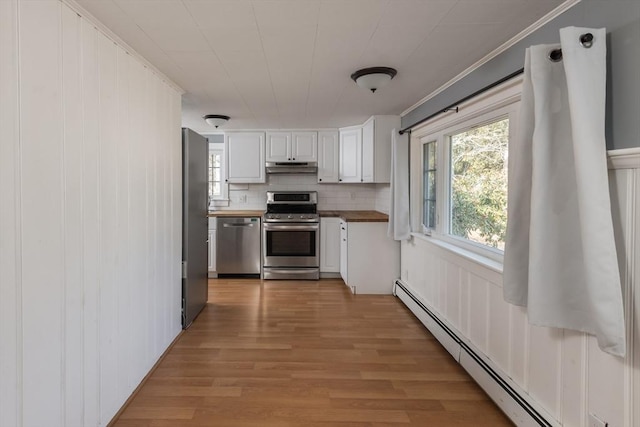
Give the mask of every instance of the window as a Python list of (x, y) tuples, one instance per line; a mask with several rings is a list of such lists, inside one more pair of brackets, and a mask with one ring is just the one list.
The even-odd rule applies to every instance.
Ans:
[(220, 150), (213, 149), (209, 151), (208, 171), (209, 191), (209, 200), (219, 199), (222, 195), (222, 151)]
[(224, 180), (225, 173), (224, 166), (224, 144), (220, 143), (209, 143), (208, 166), (208, 193), (209, 205), (210, 207), (219, 206), (224, 206), (228, 205), (228, 187)]
[(507, 149), (509, 133), (509, 120), (507, 118), (453, 134), (449, 137), (450, 159), (450, 210), (449, 233), (487, 246), (503, 250), (506, 230), (507, 210)]
[(507, 180), (508, 146), (510, 135), (514, 133), (519, 105), (520, 83), (515, 80), (511, 85), (497, 89), (492, 93), (471, 101), (460, 109), (460, 113), (441, 116), (417, 129), (412, 130), (411, 143), (411, 182), (418, 184), (411, 187), (413, 230), (441, 241), (453, 249), (457, 247), (463, 250), (498, 261), (502, 260), (505, 241), (507, 218)]
[(423, 144), (423, 217), (422, 215), (423, 220), (422, 224), (425, 230), (430, 230), (436, 228), (436, 153), (437, 141), (431, 141)]

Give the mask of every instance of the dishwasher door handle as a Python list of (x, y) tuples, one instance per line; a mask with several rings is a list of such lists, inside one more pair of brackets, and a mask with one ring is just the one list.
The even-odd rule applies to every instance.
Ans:
[(223, 227), (227, 228), (234, 227), (254, 227), (255, 224), (251, 223), (240, 223), (236, 224), (234, 223), (230, 224), (226, 223), (223, 223)]

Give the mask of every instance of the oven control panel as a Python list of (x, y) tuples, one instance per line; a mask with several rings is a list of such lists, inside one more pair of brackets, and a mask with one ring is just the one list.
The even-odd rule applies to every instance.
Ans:
[(308, 213), (266, 213), (263, 218), (264, 222), (318, 222), (319, 218), (318, 214)]

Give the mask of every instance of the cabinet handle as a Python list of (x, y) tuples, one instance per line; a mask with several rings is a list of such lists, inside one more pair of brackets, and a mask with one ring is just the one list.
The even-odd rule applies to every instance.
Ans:
[(319, 178), (318, 181), (321, 182), (322, 180), (323, 179)]
[(289, 162), (291, 159), (292, 158), (288, 158)]
[(339, 179), (340, 183), (342, 180), (343, 179)]
[(295, 158), (291, 159), (295, 161), (296, 159)]

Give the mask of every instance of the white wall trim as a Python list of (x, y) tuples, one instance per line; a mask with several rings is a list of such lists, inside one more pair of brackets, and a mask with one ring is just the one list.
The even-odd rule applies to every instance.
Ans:
[(125, 50), (130, 55), (134, 57), (155, 74), (163, 81), (182, 95), (186, 91), (162, 72), (151, 63), (100, 21), (80, 5), (74, 0), (58, 0), (69, 7), (79, 15), (94, 25), (103, 34)]
[(635, 147), (633, 148), (609, 150), (607, 153), (608, 159), (608, 169), (640, 169), (640, 147)]
[[(453, 326), (434, 308), (425, 301), (407, 284), (398, 280), (394, 284), (394, 293), (438, 340), (452, 356), (473, 378), (489, 396), (517, 426), (545, 426), (557, 427), (561, 425), (490, 359), (478, 349)], [(547, 423), (543, 424), (527, 411), (532, 409)]]
[(567, 0), (537, 21), (485, 56), (456, 76), (444, 84), (434, 91), (424, 97), (410, 107), (403, 111), (400, 115), (405, 116), (429, 100), (445, 90), (481, 66), (502, 53), (558, 16), (582, 0)]

